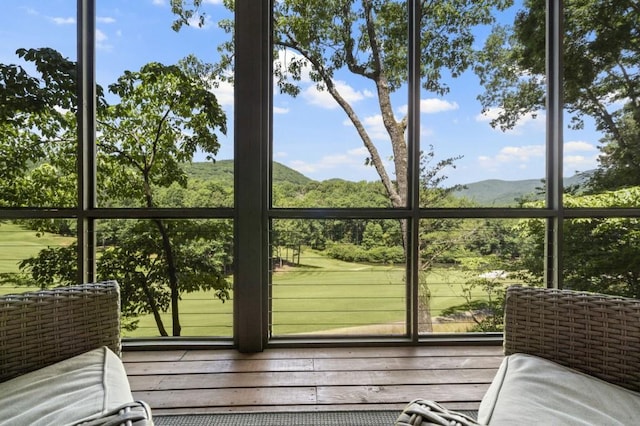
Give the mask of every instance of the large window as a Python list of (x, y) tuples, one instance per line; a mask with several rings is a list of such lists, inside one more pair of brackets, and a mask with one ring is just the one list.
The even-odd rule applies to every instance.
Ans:
[(512, 284), (542, 285), (638, 296), (636, 220), (640, 217), (636, 143), (640, 119), (636, 38), (637, 7), (627, 2), (575, 1), (422, 1), (252, 2), (212, 2), (208, 1), (134, 2), (82, 0), (12, 3), (1, 18), (5, 43), (0, 56), (0, 179), (0, 293), (93, 280), (116, 279), (121, 283), (124, 335), (133, 340), (171, 336), (232, 344), (245, 351), (258, 351), (268, 345), (348, 341), (417, 343), (433, 339), (493, 338), (500, 335), (504, 290)]

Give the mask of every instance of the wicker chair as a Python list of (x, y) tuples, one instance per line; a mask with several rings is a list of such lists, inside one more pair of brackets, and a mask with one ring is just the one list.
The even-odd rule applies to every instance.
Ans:
[(526, 353), (544, 358), (634, 391), (640, 391), (640, 300), (590, 293), (526, 287), (510, 287), (507, 292), (505, 315), (504, 350), (506, 355), (517, 353)]
[[(505, 315), (504, 346), (505, 355), (520, 353), (537, 356), (636, 392), (640, 390), (640, 300), (583, 292), (514, 286), (507, 289)], [(396, 426), (417, 425), (479, 425), (474, 420), (427, 400), (416, 399), (407, 406), (396, 422)]]
[[(10, 379), (101, 347), (105, 346), (119, 356), (121, 352), (120, 329), (120, 298), (118, 282), (113, 281), (88, 284), (1, 296), (0, 301), (0, 383)], [(104, 418), (90, 424), (119, 424), (116, 419), (122, 418), (121, 424), (144, 426), (152, 425), (151, 414), (147, 405), (141, 401), (124, 406), (112, 413), (107, 413)]]

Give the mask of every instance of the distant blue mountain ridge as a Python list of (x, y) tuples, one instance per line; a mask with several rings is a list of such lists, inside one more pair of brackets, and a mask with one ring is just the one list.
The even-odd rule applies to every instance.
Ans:
[[(505, 180), (491, 179), (465, 184), (465, 188), (455, 192), (456, 195), (467, 198), (484, 207), (500, 207), (517, 205), (517, 200), (524, 198), (534, 200), (538, 200), (544, 198), (544, 194), (539, 190), (544, 187), (543, 179), (533, 179), (509, 181)], [(565, 188), (574, 186), (583, 187), (595, 170), (582, 172), (568, 178), (564, 178), (563, 183)]]
[[(463, 189), (454, 193), (457, 196), (467, 198), (484, 207), (501, 207), (517, 205), (517, 200), (526, 197), (530, 199), (542, 199), (543, 196), (538, 189), (544, 186), (541, 179), (532, 179), (511, 181), (492, 179), (465, 184)], [(196, 162), (184, 165), (185, 171), (190, 177), (205, 180), (212, 180), (229, 185), (233, 185), (233, 160), (221, 160), (214, 162)], [(304, 185), (315, 181), (280, 163), (274, 162), (273, 167), (273, 180), (274, 184), (288, 183), (299, 185)], [(565, 187), (584, 184), (594, 171), (592, 170), (577, 174), (564, 180)]]

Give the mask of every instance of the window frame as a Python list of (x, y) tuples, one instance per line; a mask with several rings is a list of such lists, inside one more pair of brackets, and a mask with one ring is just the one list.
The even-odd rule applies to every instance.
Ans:
[[(545, 279), (547, 287), (562, 288), (563, 253), (563, 226), (565, 220), (588, 217), (640, 217), (640, 208), (611, 209), (579, 208), (565, 209), (563, 205), (563, 93), (563, 0), (547, 0), (547, 68), (546, 167), (547, 196), (545, 209), (495, 208), (463, 208), (449, 209), (419, 208), (420, 101), (420, 0), (408, 0), (409, 40), (408, 71), (409, 206), (401, 209), (298, 209), (274, 208), (271, 202), (272, 122), (273, 107), (272, 66), (272, 1), (235, 0), (235, 46), (234, 199), (234, 208), (193, 208), (123, 209), (101, 208), (96, 205), (95, 92), (95, 0), (77, 0), (78, 89), (78, 205), (74, 208), (0, 208), (0, 219), (65, 218), (78, 220), (78, 282), (95, 281), (95, 221), (103, 219), (212, 219), (217, 218), (234, 219), (234, 341), (208, 339), (128, 339), (124, 346), (151, 345), (162, 347), (195, 347), (221, 344), (238, 348), (241, 352), (258, 352), (269, 346), (338, 345), (430, 344), (474, 341), (490, 344), (500, 343), (500, 333), (483, 336), (467, 334), (427, 336), (418, 333), (418, 240), (420, 220), (432, 218), (546, 218)], [(408, 221), (408, 233), (406, 335), (401, 337), (365, 339), (354, 338), (318, 340), (298, 339), (269, 339), (270, 306), (269, 241), (269, 224), (275, 219), (310, 219), (320, 216), (324, 218), (359, 218), (404, 219)]]

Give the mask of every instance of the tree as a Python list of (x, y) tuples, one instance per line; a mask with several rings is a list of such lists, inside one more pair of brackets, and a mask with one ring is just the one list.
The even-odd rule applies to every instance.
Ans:
[[(607, 218), (578, 218), (564, 221), (564, 261), (563, 280), (565, 288), (584, 291), (591, 291), (640, 298), (640, 222), (637, 218), (609, 217)], [(528, 219), (521, 221), (517, 228), (520, 247), (520, 256), (518, 263), (522, 277), (532, 284), (541, 284), (544, 273), (542, 254), (545, 242), (544, 221), (539, 219)], [(569, 208), (580, 206), (601, 209), (617, 207), (634, 207), (640, 197), (640, 187), (633, 187), (587, 195), (573, 195), (565, 196), (565, 205)], [(526, 206), (541, 208), (541, 201)]]
[[(76, 204), (76, 186), (75, 163), (64, 160), (75, 154), (75, 120), (76, 102), (75, 89), (76, 73), (75, 64), (53, 49), (43, 48), (39, 49), (20, 49), (16, 52), (19, 57), (34, 65), (37, 76), (30, 76), (22, 66), (14, 64), (0, 64), (0, 153), (0, 206), (11, 207), (31, 207), (36, 206), (71, 207)], [(46, 157), (51, 161), (43, 162)]]
[[(120, 173), (100, 174), (108, 179), (115, 179), (118, 185), (132, 199), (138, 199), (144, 207), (157, 207), (154, 197), (154, 187), (167, 187), (174, 183), (186, 186), (186, 175), (179, 164), (191, 161), (198, 148), (214, 156), (219, 147), (216, 131), (226, 132), (226, 118), (214, 94), (203, 83), (204, 79), (194, 78), (195, 73), (175, 65), (167, 66), (157, 63), (148, 63), (138, 72), (127, 71), (113, 84), (109, 86), (109, 91), (118, 96), (121, 102), (102, 109), (98, 117), (99, 130), (102, 134), (99, 143), (102, 153), (115, 159), (116, 168), (120, 168)], [(153, 219), (162, 240), (162, 252), (166, 263), (171, 295), (172, 329), (175, 336), (180, 336), (179, 305), (180, 286), (174, 248), (164, 220)], [(131, 183), (127, 184), (120, 179), (124, 176)]]
[[(326, 90), (343, 110), (357, 131), (369, 155), (366, 161), (376, 169), (393, 207), (405, 207), (407, 203), (407, 168), (408, 154), (406, 141), (407, 117), (396, 118), (391, 96), (407, 82), (407, 3), (403, 1), (336, 0), (326, 1), (291, 0), (274, 3), (274, 56), (280, 60), (274, 62), (276, 83), (281, 92), (296, 96), (300, 91), (299, 83), (304, 70), (309, 70), (310, 78), (317, 83), (318, 90)], [(421, 73), (424, 90), (442, 96), (450, 90), (443, 78), (444, 74), (458, 76), (470, 67), (474, 60), (474, 27), (494, 23), (493, 9), (501, 10), (510, 5), (511, 1), (501, 0), (449, 1), (421, 2)], [(334, 82), (336, 73), (345, 69), (355, 77), (370, 81), (375, 87), (380, 111), (393, 153), (394, 170), (387, 170), (377, 147), (362, 120)], [(178, 16), (173, 27), (176, 31), (199, 15), (201, 24), (206, 18), (197, 14), (202, 0), (171, 0), (172, 10)], [(219, 47), (224, 53), (218, 66), (226, 71), (232, 66), (232, 44), (228, 42)], [(234, 29), (228, 21), (222, 21), (221, 26), (230, 33)], [(233, 11), (233, 1), (225, 1), (225, 6)], [(227, 72), (220, 76), (233, 75)]]
[[(191, 161), (197, 149), (214, 156), (219, 148), (217, 133), (226, 131), (226, 118), (213, 93), (209, 77), (201, 74), (207, 67), (189, 57), (179, 65), (146, 64), (137, 72), (126, 71), (108, 90), (119, 100), (110, 106), (102, 95), (102, 89), (98, 87), (98, 201), (103, 206), (132, 207), (163, 207), (163, 199), (174, 184), (186, 188), (187, 178), (181, 164)], [(18, 54), (36, 65), (39, 76), (31, 77), (19, 65), (0, 66), (1, 98), (0, 112), (5, 120), (0, 125), (3, 136), (0, 140), (0, 162), (9, 164), (10, 179), (0, 182), (0, 205), (73, 207), (77, 200), (75, 96), (76, 83), (75, 64), (51, 49), (20, 49)], [(122, 285), (123, 310), (124, 314), (154, 313), (161, 334), (168, 334), (159, 320), (159, 313), (171, 307), (173, 335), (181, 335), (178, 301), (181, 293), (199, 290), (214, 290), (221, 300), (227, 299), (229, 286), (225, 276), (231, 244), (230, 226), (227, 222), (169, 221), (157, 218), (150, 220), (111, 221), (112, 229), (101, 224), (99, 228), (109, 233), (101, 239), (105, 244), (97, 260), (98, 273), (110, 278), (120, 278)], [(37, 257), (23, 261), (21, 266), (40, 287), (75, 282), (75, 246), (43, 250)], [(41, 229), (50, 225), (49, 221), (32, 221), (33, 225)]]
[[(637, 32), (640, 6), (633, 0), (608, 1), (588, 0), (567, 0), (564, 4), (564, 108), (571, 116), (571, 128), (582, 128), (585, 117), (593, 117), (597, 130), (603, 132), (600, 168), (591, 182), (595, 189), (614, 189), (618, 187), (640, 184), (640, 157), (638, 125), (640, 121), (640, 71), (638, 64), (640, 49)], [(545, 2), (526, 0), (523, 9), (517, 13), (513, 25), (496, 27), (486, 43), (475, 69), (486, 90), (479, 98), (485, 110), (497, 108), (499, 114), (491, 124), (504, 129), (512, 128), (525, 114), (535, 114), (545, 106), (545, 62), (546, 58), (545, 29)]]
[[(408, 75), (408, 10), (406, 1), (336, 0), (288, 0), (273, 3), (273, 30), (274, 70), (276, 84), (281, 92), (294, 96), (300, 93), (299, 83), (305, 71), (316, 84), (317, 90), (327, 91), (344, 112), (356, 130), (368, 153), (365, 163), (374, 167), (382, 183), (392, 207), (401, 208), (408, 206), (408, 150), (406, 134), (409, 117), (396, 118), (391, 94), (406, 86)], [(443, 76), (458, 76), (467, 70), (476, 58), (474, 28), (480, 25), (491, 25), (495, 20), (493, 12), (511, 6), (512, 0), (445, 0), (436, 2), (421, 1), (420, 29), (421, 41), (420, 73), (423, 90), (441, 97), (450, 90)], [(347, 71), (353, 77), (369, 82), (375, 89), (379, 109), (392, 153), (393, 169), (388, 170), (380, 153), (380, 149), (366, 128), (363, 117), (359, 116), (336, 83), (336, 73)], [(172, 27), (177, 31), (198, 16), (201, 26), (206, 18), (198, 9), (203, 0), (171, 0), (172, 10), (178, 16)], [(223, 54), (219, 66), (221, 76), (232, 76), (233, 42), (229, 41), (219, 47)], [(403, 247), (407, 247), (407, 221), (401, 221)], [(228, 21), (222, 21), (221, 27), (231, 33), (234, 26)], [(228, 9), (233, 10), (234, 1), (228, 0), (223, 3)]]

